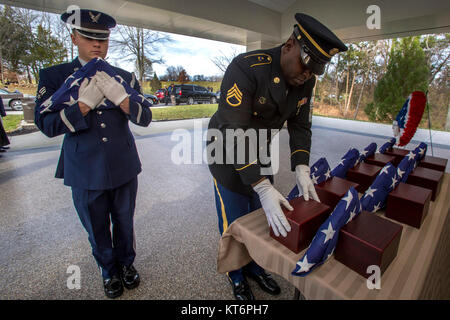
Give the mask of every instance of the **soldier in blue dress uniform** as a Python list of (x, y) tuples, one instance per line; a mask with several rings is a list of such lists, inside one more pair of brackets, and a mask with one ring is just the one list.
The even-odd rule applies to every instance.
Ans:
[[(117, 81), (108, 82), (108, 79), (99, 79), (80, 89), (77, 104), (57, 112), (39, 112), (39, 106), (56, 92), (68, 77), (94, 58), (106, 58), (110, 31), (117, 23), (110, 15), (93, 10), (79, 9), (69, 13), (63, 13), (60, 18), (72, 28), (71, 40), (78, 48), (78, 57), (71, 62), (58, 65), (41, 70), (36, 98), (35, 123), (44, 134), (50, 137), (65, 134), (55, 177), (64, 179), (64, 184), (72, 188), (73, 201), (80, 220), (88, 235), (94, 257), (101, 271), (106, 296), (112, 298), (120, 296), (123, 292), (123, 286), (131, 290), (139, 285), (140, 277), (133, 265), (135, 258), (135, 240), (133, 220), (138, 182), (137, 176), (141, 171), (141, 165), (133, 136), (129, 128), (128, 120), (140, 126), (148, 126), (153, 118), (150, 109), (129, 99), (123, 86)], [(142, 93), (135, 75), (119, 68), (112, 67), (134, 90)], [(95, 110), (104, 97), (113, 103), (117, 108)], [(72, 18), (78, 13), (78, 20)]]
[[(260, 137), (260, 129), (281, 129), (286, 121), (289, 135), (291, 170), (296, 172), (296, 182), (306, 201), (311, 197), (320, 202), (310, 178), (309, 161), (311, 143), (312, 95), (316, 80), (314, 76), (323, 74), (326, 65), (336, 53), (348, 50), (346, 46), (326, 27), (314, 18), (298, 12), (295, 16), (296, 22), (292, 35), (284, 44), (272, 49), (247, 52), (236, 57), (227, 68), (221, 86), (221, 95), (217, 112), (212, 117), (209, 124), (209, 129), (220, 130), (224, 147), (222, 154), (227, 159), (227, 163), (216, 161), (214, 151), (208, 161), (213, 178), (216, 206), (218, 216), (219, 228), (221, 235), (234, 220), (262, 206), (270, 226), (276, 235), (286, 236), (290, 230), (290, 226), (281, 209), (281, 204), (289, 210), (293, 209), (286, 200), (272, 185), (273, 176), (262, 169), (268, 164), (261, 160), (262, 155), (259, 151), (267, 152), (271, 136), (263, 142), (261, 138), (248, 142), (245, 146), (245, 161), (238, 162), (229, 156), (226, 147), (226, 130), (234, 130), (237, 139), (233, 138), (231, 154), (237, 155), (237, 141), (246, 141), (244, 131), (251, 129), (257, 131), (256, 137)], [(256, 281), (263, 290), (274, 295), (280, 292), (279, 286), (269, 274), (252, 261), (242, 268), (227, 274), (237, 300), (251, 300), (255, 298), (245, 278), (248, 277)], [(212, 133), (208, 145), (218, 140)]]

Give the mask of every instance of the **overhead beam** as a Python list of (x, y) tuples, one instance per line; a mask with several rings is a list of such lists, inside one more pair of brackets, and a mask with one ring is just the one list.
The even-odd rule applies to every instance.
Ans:
[(56, 13), (62, 13), (70, 4), (76, 4), (81, 7), (94, 9), (108, 13), (115, 17), (119, 24), (141, 27), (155, 30), (220, 41), (247, 46), (247, 48), (262, 48), (268, 45), (281, 43), (289, 37), (296, 22), (294, 16), (297, 11), (312, 15), (325, 24), (345, 42), (354, 42), (425, 34), (450, 32), (450, 1), (434, 0), (404, 0), (400, 1), (384, 0), (377, 0), (376, 4), (381, 8), (381, 29), (369, 30), (365, 23), (369, 15), (366, 11), (368, 6), (374, 4), (374, 0), (298, 0), (282, 13), (263, 6), (265, 2), (256, 0), (197, 0), (193, 1), (175, 0), (76, 0), (0, 0), (1, 2), (9, 5)]

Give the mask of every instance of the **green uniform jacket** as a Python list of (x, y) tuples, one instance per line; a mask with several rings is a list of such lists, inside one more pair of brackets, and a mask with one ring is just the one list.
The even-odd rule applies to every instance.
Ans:
[[(284, 80), (280, 64), (281, 46), (272, 49), (255, 51), (242, 54), (236, 57), (227, 68), (221, 86), (221, 94), (218, 109), (209, 122), (209, 129), (217, 129), (221, 131), (224, 139), (223, 148), (224, 157), (232, 158), (226, 150), (226, 129), (281, 129), (286, 121), (290, 138), (291, 162), (291, 170), (294, 171), (297, 164), (309, 164), (309, 158), (311, 142), (311, 123), (312, 109), (310, 108), (312, 93), (315, 83), (315, 76), (299, 87), (290, 87)], [(264, 149), (267, 155), (267, 145), (258, 140), (257, 145), (247, 141), (245, 145), (245, 161), (237, 161), (237, 138), (229, 142), (234, 148), (234, 159), (221, 163), (213, 162), (214, 157), (218, 154), (217, 150), (213, 151), (208, 158), (209, 168), (214, 178), (222, 185), (234, 192), (250, 195), (254, 192), (250, 185), (268, 175), (261, 173), (261, 168), (268, 164), (266, 160), (262, 161), (259, 154), (256, 159), (250, 159), (255, 150), (260, 150)], [(218, 139), (210, 136), (207, 146), (214, 142)], [(268, 140), (270, 144), (270, 132)]]

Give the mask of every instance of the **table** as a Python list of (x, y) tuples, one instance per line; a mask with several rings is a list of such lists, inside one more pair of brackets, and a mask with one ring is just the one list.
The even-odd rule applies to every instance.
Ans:
[[(305, 253), (306, 249), (297, 255), (269, 236), (269, 229), (264, 212), (260, 209), (253, 212), (234, 221), (223, 234), (219, 244), (217, 264), (218, 272), (223, 273), (238, 269), (249, 263), (252, 259), (269, 272), (278, 274), (295, 286), (298, 298), (298, 289), (306, 299), (450, 299), (450, 189), (449, 185), (450, 177), (449, 172), (444, 174), (441, 191), (436, 201), (430, 203), (430, 210), (420, 229), (403, 224), (403, 230), (397, 256), (381, 277), (381, 289), (368, 290), (367, 285), (367, 280), (332, 257), (325, 263), (305, 277), (301, 277), (290, 275), (297, 262)], [(386, 219), (382, 210), (376, 213)]]

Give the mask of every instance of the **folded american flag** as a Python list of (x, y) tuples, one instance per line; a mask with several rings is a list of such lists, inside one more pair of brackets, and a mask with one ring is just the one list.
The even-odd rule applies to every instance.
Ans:
[(417, 165), (418, 160), (420, 156), (419, 152), (410, 151), (401, 161), (398, 166), (397, 171), (398, 182), (403, 182), (405, 183), (407, 179), (409, 174), (414, 170)]
[(385, 202), (388, 194), (398, 185), (396, 168), (389, 161), (383, 168), (378, 175), (372, 184), (365, 192), (361, 199), (361, 205), (363, 210), (371, 212), (375, 212), (384, 207)]
[(374, 143), (369, 144), (360, 154), (359, 158), (357, 161), (357, 163), (363, 162), (366, 158), (371, 156), (374, 155), (375, 152), (377, 148), (377, 144), (373, 142)]
[(323, 157), (319, 159), (319, 160), (315, 162), (311, 168), (310, 174), (313, 184), (319, 184), (331, 178), (331, 169), (326, 158)]
[(389, 149), (393, 147), (396, 141), (396, 138), (392, 137), (394, 138), (392, 138), (387, 142), (380, 147), (379, 152), (383, 154)]
[[(62, 86), (50, 97), (38, 107), (40, 113), (49, 112), (55, 112), (71, 106), (77, 103), (80, 84), (86, 78), (91, 79), (99, 71), (103, 71), (120, 83), (125, 88), (130, 100), (136, 102), (142, 106), (149, 107), (152, 105), (145, 97), (128, 85), (121, 76), (117, 74), (111, 66), (101, 58), (94, 58), (81, 68), (67, 78)], [(106, 109), (119, 108), (112, 103), (112, 102), (105, 98), (97, 107), (97, 109)]]
[(413, 150), (415, 153), (419, 153), (419, 161), (423, 160), (424, 156), (425, 157), (427, 150), (427, 144), (423, 142), (422, 142)]
[(361, 205), (358, 197), (358, 193), (352, 186), (344, 197), (339, 202), (327, 220), (321, 225), (306, 252), (302, 258), (297, 263), (295, 268), (292, 272), (292, 275), (304, 277), (327, 260), (334, 252), (338, 239), (339, 231), (345, 224), (349, 222), (361, 212)]
[(351, 148), (341, 159), (341, 160), (337, 166), (331, 171), (331, 175), (332, 177), (336, 176), (345, 179), (346, 175), (346, 174), (349, 169), (354, 167), (359, 157), (359, 152), (356, 148)]

